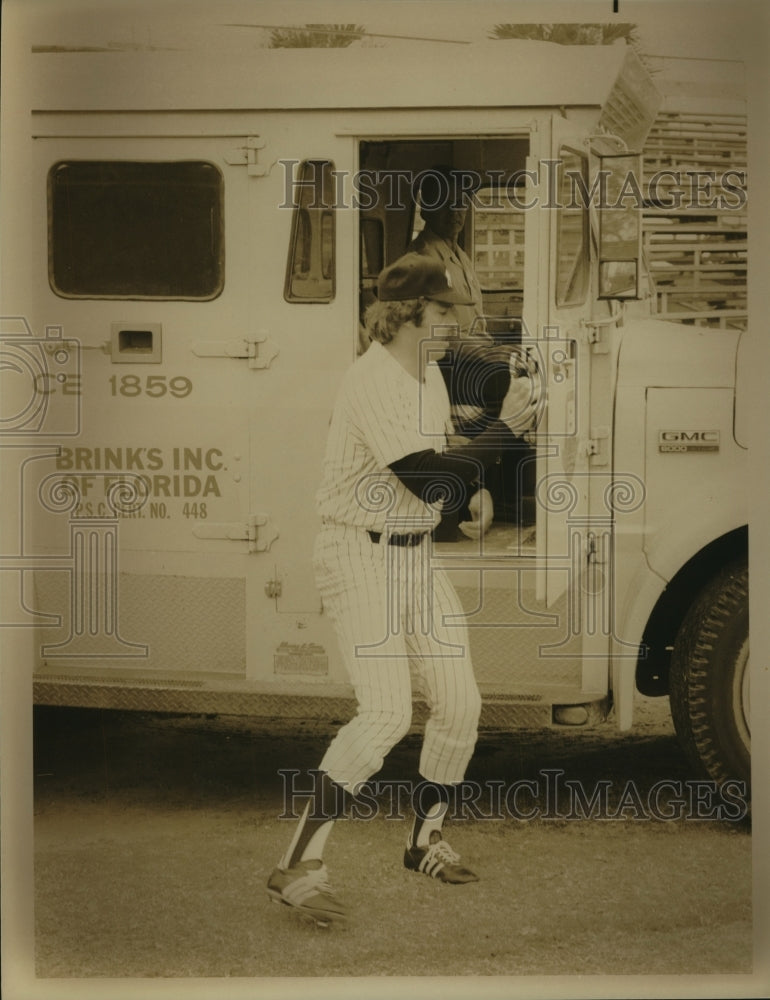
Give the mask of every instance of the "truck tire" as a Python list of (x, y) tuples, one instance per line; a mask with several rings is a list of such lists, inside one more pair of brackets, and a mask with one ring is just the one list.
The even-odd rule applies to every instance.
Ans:
[(675, 640), (671, 663), (670, 702), (675, 729), (684, 749), (695, 768), (720, 784), (729, 779), (745, 782), (748, 795), (750, 775), (748, 566), (744, 558), (724, 569), (707, 585), (686, 614)]

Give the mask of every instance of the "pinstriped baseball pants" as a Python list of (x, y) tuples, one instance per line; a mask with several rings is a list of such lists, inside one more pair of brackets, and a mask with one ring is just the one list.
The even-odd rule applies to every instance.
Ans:
[(443, 571), (430, 567), (431, 541), (427, 538), (414, 548), (372, 542), (365, 529), (324, 524), (314, 549), (314, 568), (325, 611), (334, 622), (338, 641), (358, 702), (357, 714), (335, 736), (320, 765), (334, 781), (352, 790), (380, 770), (386, 755), (409, 730), (412, 714), (412, 669), (429, 708), (419, 766), (423, 779), (449, 785), (462, 781), (476, 742), (481, 701), (470, 658), (467, 630), (461, 618), (463, 611), (455, 590)]

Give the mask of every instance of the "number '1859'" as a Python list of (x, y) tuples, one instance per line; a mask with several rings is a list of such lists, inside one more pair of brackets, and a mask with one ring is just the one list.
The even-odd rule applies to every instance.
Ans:
[(158, 398), (168, 394), (176, 398), (184, 398), (192, 392), (193, 386), (189, 378), (182, 376), (167, 377), (162, 375), (150, 375), (143, 378), (134, 374), (125, 374), (120, 376), (114, 375), (109, 378), (112, 396), (136, 397), (142, 395)]

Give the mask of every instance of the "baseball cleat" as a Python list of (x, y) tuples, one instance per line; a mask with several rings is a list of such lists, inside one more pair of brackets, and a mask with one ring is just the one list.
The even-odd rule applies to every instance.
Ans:
[(347, 915), (346, 907), (335, 897), (330, 885), (326, 866), (319, 860), (313, 860), (301, 861), (289, 869), (275, 868), (269, 878), (267, 885), (268, 896), (273, 902), (285, 904), (294, 908), (320, 926), (328, 926), (331, 922), (344, 920)]
[(404, 864), (407, 869), (425, 874), (450, 884), (462, 884), (479, 880), (477, 875), (461, 864), (459, 855), (442, 839), (439, 831), (435, 830), (430, 833), (429, 847), (407, 846), (404, 856)]

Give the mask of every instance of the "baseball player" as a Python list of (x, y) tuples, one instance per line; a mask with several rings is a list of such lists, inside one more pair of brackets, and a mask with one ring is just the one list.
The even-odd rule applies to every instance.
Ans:
[(513, 378), (499, 421), (469, 444), (446, 448), (446, 436), (451, 427), (448, 395), (435, 361), (449, 347), (445, 332), (456, 325), (452, 307), (468, 303), (467, 296), (452, 288), (443, 264), (423, 255), (408, 254), (383, 270), (378, 280), (378, 298), (366, 316), (373, 343), (345, 375), (335, 404), (317, 501), (322, 523), (314, 553), (314, 568), (325, 611), (331, 616), (359, 707), (354, 718), (339, 730), (321, 761), (317, 780), (288, 848), (267, 882), (271, 899), (294, 906), (322, 924), (346, 917), (345, 908), (331, 889), (322, 852), (334, 822), (348, 810), (359, 787), (380, 769), (387, 754), (410, 729), (412, 710), (411, 662), (430, 709), (419, 762), (419, 797), (404, 856), (405, 867), (452, 884), (478, 880), (441, 836), (451, 786), (462, 780), (475, 745), (481, 702), (470, 660), (462, 607), (447, 576), (430, 565), (431, 532), (447, 504), (469, 509), (466, 533), (477, 538), (492, 522), (491, 500), (482, 488), (484, 468), (495, 460), (502, 439), (531, 426), (537, 404), (529, 378)]

